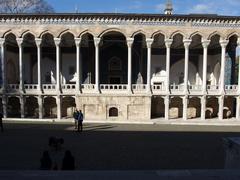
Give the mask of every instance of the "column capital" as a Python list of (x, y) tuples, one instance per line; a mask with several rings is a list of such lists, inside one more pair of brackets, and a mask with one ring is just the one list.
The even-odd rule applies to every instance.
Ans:
[(154, 40), (155, 39), (150, 38), (146, 38), (146, 40), (147, 48), (151, 48), (152, 44)]
[(39, 46), (40, 48), (42, 41), (42, 39), (41, 38), (37, 38), (36, 37), (35, 42), (38, 48)]
[(190, 45), (192, 41), (191, 39), (185, 39), (183, 40), (184, 46), (185, 48), (189, 48)]
[(98, 47), (101, 41), (101, 38), (95, 37), (94, 36), (94, 41), (95, 47)]
[(54, 38), (54, 42), (56, 46), (59, 46), (61, 42), (61, 38)]
[(165, 46), (168, 48), (170, 48), (173, 42), (173, 39), (165, 39)]
[(16, 38), (17, 43), (19, 47), (22, 46), (23, 40), (23, 38)]
[(202, 40), (202, 44), (203, 48), (207, 48), (209, 45), (211, 41), (209, 40)]
[(81, 40), (83, 39), (79, 38), (75, 38), (74, 41), (75, 39), (75, 43), (77, 47), (80, 46)]
[(219, 42), (222, 48), (226, 48), (226, 47), (228, 44), (229, 40), (220, 40), (220, 42)]
[(132, 47), (133, 41), (134, 43), (134, 38), (128, 38), (126, 39), (128, 47)]
[(5, 38), (0, 38), (0, 46), (3, 46), (5, 42)]

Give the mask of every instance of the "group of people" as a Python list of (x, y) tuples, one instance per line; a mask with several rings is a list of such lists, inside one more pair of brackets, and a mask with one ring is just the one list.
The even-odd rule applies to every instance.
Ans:
[(83, 130), (83, 121), (84, 117), (82, 112), (83, 111), (79, 110), (76, 109), (73, 114), (73, 117), (75, 121), (75, 130), (76, 128), (78, 132), (82, 132)]
[(44, 151), (42, 157), (40, 161), (41, 163), (40, 169), (43, 170), (74, 170), (75, 168), (75, 160), (70, 151), (68, 150), (65, 151), (65, 154), (64, 152), (64, 148), (62, 147), (64, 143), (64, 141), (62, 138), (50, 137), (49, 140), (49, 150)]

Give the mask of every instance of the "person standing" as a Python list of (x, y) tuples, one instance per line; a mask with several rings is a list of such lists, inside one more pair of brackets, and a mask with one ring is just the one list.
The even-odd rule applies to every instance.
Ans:
[(68, 149), (65, 153), (62, 163), (62, 170), (74, 170), (75, 168), (75, 160), (70, 151)]
[(74, 123), (75, 127), (75, 129), (77, 129), (78, 119), (78, 117), (79, 113), (77, 109), (76, 109), (73, 114), (74, 121), (75, 125)]
[(3, 115), (4, 114), (0, 113), (0, 122), (1, 132), (3, 132), (3, 122), (2, 117), (3, 119)]
[(84, 117), (82, 111), (80, 110), (78, 114), (78, 133), (79, 131), (82, 132), (83, 130), (83, 121)]

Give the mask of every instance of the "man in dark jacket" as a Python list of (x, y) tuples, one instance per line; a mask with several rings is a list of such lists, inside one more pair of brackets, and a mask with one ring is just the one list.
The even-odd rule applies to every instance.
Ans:
[(82, 132), (83, 130), (83, 117), (84, 119), (82, 111), (80, 110), (78, 114), (78, 133), (79, 131)]

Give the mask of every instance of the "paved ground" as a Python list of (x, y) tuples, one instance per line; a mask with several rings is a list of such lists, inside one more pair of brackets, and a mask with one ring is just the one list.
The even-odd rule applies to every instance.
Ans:
[(228, 137), (240, 136), (240, 127), (189, 126), (183, 125), (178, 126), (170, 125), (133, 125), (85, 124), (83, 133), (78, 133), (74, 131), (72, 124), (36, 124), (23, 123), (19, 124), (13, 123), (5, 124), (5, 132), (0, 134), (0, 169), (5, 170), (37, 170), (39, 167), (39, 160), (43, 151), (48, 148), (48, 137), (53, 136), (62, 137), (65, 141), (64, 148), (71, 150), (76, 159), (77, 169), (82, 170), (147, 170), (170, 169), (220, 169), (224, 167), (224, 150), (222, 144), (222, 137)]

